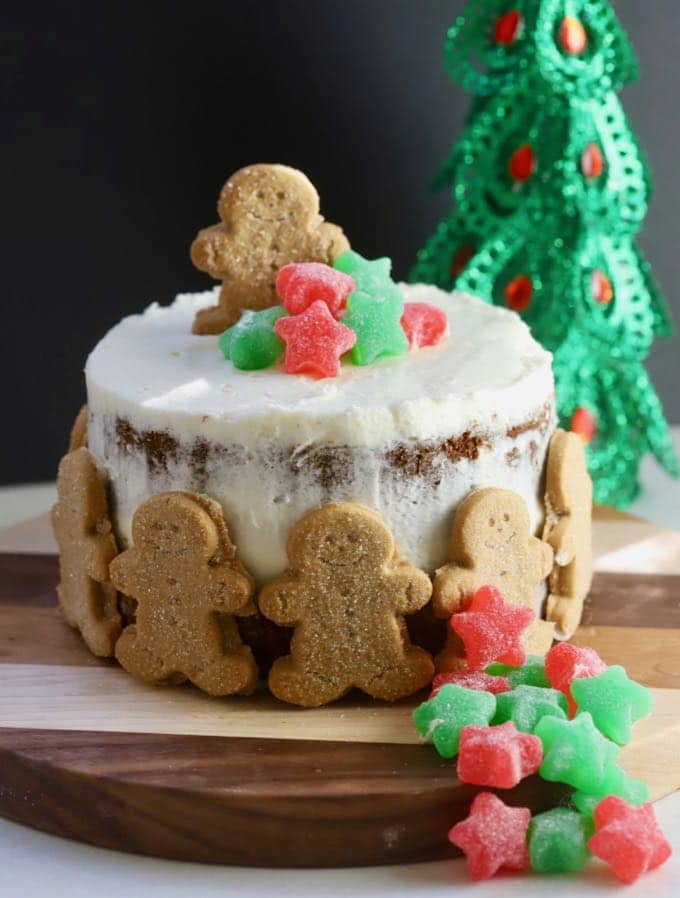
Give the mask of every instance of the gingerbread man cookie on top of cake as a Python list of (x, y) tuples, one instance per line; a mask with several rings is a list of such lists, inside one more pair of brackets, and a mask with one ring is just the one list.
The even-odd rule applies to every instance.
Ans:
[(319, 197), (314, 187), (303, 173), (282, 165), (260, 164), (246, 167), (232, 175), (222, 189), (218, 204), (220, 223), (200, 231), (191, 246), (191, 258), (197, 268), (223, 282), (217, 306), (201, 309), (196, 315), (192, 331), (197, 334), (219, 334), (238, 321), (242, 311), (265, 309), (278, 303), (275, 286), (280, 269), (292, 262), (321, 262), (330, 264), (350, 246), (340, 227), (324, 221), (319, 212)]

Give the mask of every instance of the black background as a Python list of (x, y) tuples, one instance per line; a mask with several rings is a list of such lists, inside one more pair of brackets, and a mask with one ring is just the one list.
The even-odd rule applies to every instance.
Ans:
[[(4, 20), (2, 41), (4, 266), (6, 298), (0, 358), (9, 412), (2, 440), (0, 483), (52, 479), (72, 417), (84, 397), (82, 369), (87, 354), (101, 335), (123, 315), (140, 310), (152, 300), (167, 302), (179, 291), (208, 288), (212, 281), (192, 268), (186, 251), (197, 228), (214, 222), (216, 196), (228, 173), (254, 161), (281, 161), (305, 170), (321, 194), (323, 215), (343, 226), (354, 246), (367, 255), (392, 254), (397, 275), (405, 276), (417, 250), (451, 204), (445, 195), (431, 196), (427, 185), (459, 132), (469, 98), (447, 79), (441, 53), (445, 31), (462, 7), (462, 0), (311, 0), (133, 3), (115, 2), (15, 4)], [(678, 228), (680, 126), (678, 116), (680, 4), (675, 0), (620, 0), (614, 4), (639, 53), (644, 79), (624, 93), (624, 104), (655, 171), (658, 189), (640, 241), (673, 307), (678, 310)], [(680, 421), (678, 343), (656, 344), (650, 366), (673, 420)]]

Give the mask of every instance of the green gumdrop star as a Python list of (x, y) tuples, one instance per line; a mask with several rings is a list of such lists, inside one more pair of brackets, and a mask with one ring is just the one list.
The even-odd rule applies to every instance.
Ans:
[(472, 690), (452, 684), (447, 684), (442, 687), (436, 695), (416, 708), (413, 713), (413, 721), (424, 742), (432, 742), (442, 758), (452, 758), (458, 753), (460, 731), (467, 725), (485, 726), (489, 724), (496, 707), (496, 699), (493, 694), (477, 690)]
[(600, 794), (608, 767), (616, 762), (619, 752), (619, 748), (603, 736), (595, 726), (589, 714), (584, 713), (570, 721), (547, 716), (539, 721), (533, 733), (542, 740), (544, 756), (539, 772), (545, 780), (567, 783), (577, 790), (591, 794)]
[(275, 306), (258, 312), (247, 310), (242, 313), (238, 322), (222, 333), (218, 340), (218, 345), (225, 358), (231, 360), (236, 368), (242, 370), (256, 370), (269, 367), (279, 361), (284, 352), (284, 343), (275, 332), (274, 325), (277, 320), (288, 314), (283, 306)]
[(593, 834), (594, 826), (591, 820), (576, 811), (558, 807), (533, 817), (528, 830), (528, 844), (531, 867), (538, 872), (547, 873), (574, 872), (582, 870), (588, 861), (590, 853), (587, 847), (587, 841)]
[(579, 709), (579, 713), (588, 712), (601, 733), (622, 746), (630, 741), (632, 724), (652, 711), (652, 696), (648, 689), (628, 678), (623, 667), (616, 665), (607, 668), (604, 672), (592, 677), (577, 679), (571, 684), (572, 695)]
[(486, 673), (496, 676), (503, 676), (507, 678), (512, 688), (522, 685), (544, 688), (550, 688), (550, 683), (545, 671), (544, 657), (533, 655), (528, 655), (524, 665), (515, 667), (498, 662), (494, 662), (486, 668)]
[(571, 800), (575, 807), (583, 814), (592, 816), (595, 806), (606, 796), (615, 795), (625, 799), (630, 805), (641, 805), (648, 801), (650, 796), (650, 790), (646, 783), (628, 776), (618, 764), (612, 764), (606, 769), (603, 781), (598, 794), (589, 794), (579, 791), (572, 793)]
[(563, 694), (557, 690), (525, 685), (521, 685), (508, 692), (497, 694), (497, 710), (493, 720), (494, 725), (512, 721), (518, 730), (527, 733), (533, 733), (540, 720), (546, 716), (551, 716), (566, 720), (568, 711), (567, 701)]
[(400, 322), (400, 312), (395, 313), (394, 304), (387, 300), (375, 298), (364, 292), (355, 292), (350, 295), (347, 302), (347, 311), (341, 322), (357, 334), (357, 340), (351, 351), (351, 358), (354, 363), (361, 366), (371, 364), (379, 358), (400, 355), (408, 350), (408, 340)]
[(348, 250), (339, 256), (333, 263), (334, 268), (352, 277), (356, 286), (356, 292), (365, 293), (375, 299), (379, 298), (390, 301), (399, 317), (403, 312), (403, 300), (401, 292), (391, 277), (391, 260), (385, 257), (374, 260), (368, 260), (352, 250)]

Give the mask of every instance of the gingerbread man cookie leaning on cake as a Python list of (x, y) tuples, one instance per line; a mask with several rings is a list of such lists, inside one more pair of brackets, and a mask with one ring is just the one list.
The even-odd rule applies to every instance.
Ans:
[(553, 436), (549, 445), (546, 480), (545, 506), (546, 516), (542, 539), (553, 547), (555, 555), (549, 582), (549, 594), (546, 606), (546, 618), (556, 624), (558, 637), (567, 639), (573, 635), (580, 621), (584, 602), (592, 581), (592, 482), (588, 474), (582, 438), (576, 434), (558, 430)]
[(146, 501), (136, 510), (132, 524), (133, 547), (119, 555), (111, 565), (112, 581), (120, 591), (138, 600), (136, 622), (125, 629), (116, 646), (116, 658), (127, 671), (151, 683), (190, 681), (209, 695), (247, 694), (256, 687), (257, 670), (250, 648), (242, 644), (233, 615), (253, 614), (253, 583), (242, 564), (234, 558), (235, 553), (220, 506), (208, 497), (184, 492), (159, 493)]
[(200, 231), (191, 246), (191, 259), (197, 268), (222, 281), (218, 305), (200, 310), (194, 319), (193, 332), (197, 334), (219, 334), (238, 321), (242, 311), (268, 308), (278, 303), (275, 286), (277, 274), (282, 267), (292, 262), (320, 262), (330, 264), (350, 246), (340, 227), (324, 221), (319, 212), (319, 197), (313, 185), (300, 171), (280, 165), (260, 164), (244, 168), (234, 174), (223, 187), (218, 202), (219, 224)]
[(428, 576), (407, 562), (399, 559), (391, 532), (374, 510), (356, 503), (327, 504), (306, 514), (293, 529), (288, 540), (289, 570), (264, 586), (258, 599), (263, 614), (280, 625), (296, 627), (291, 644), (291, 654), (275, 662), (268, 678), (271, 691), (283, 701), (312, 708), (339, 698), (354, 686), (377, 699), (395, 700), (413, 693), (431, 682), (434, 669), (429, 653), (410, 644), (403, 616), (421, 609), (431, 597), (431, 584)]
[(59, 546), (60, 580), (58, 588), (59, 604), (63, 615), (69, 625), (79, 631), (90, 650), (96, 655), (106, 657), (113, 655), (116, 641), (121, 631), (121, 623), (118, 611), (116, 590), (109, 581), (109, 565), (118, 551), (109, 516), (105, 474), (87, 448), (82, 446), (66, 454), (60, 462), (57, 482), (58, 500), (51, 513), (52, 526)]
[[(498, 588), (507, 603), (535, 607), (535, 587), (550, 574), (553, 562), (552, 548), (531, 534), (528, 511), (524, 500), (514, 492), (498, 488), (487, 488), (472, 493), (460, 505), (455, 514), (450, 543), (450, 563), (438, 570), (434, 582), (434, 611), (437, 616), (444, 618), (464, 609), (476, 590), (486, 585)], [(523, 642), (526, 652), (534, 654), (545, 654), (552, 643), (554, 628), (551, 623), (538, 619), (526, 630)], [(438, 670), (450, 670), (465, 666), (464, 654), (455, 634), (450, 631), (445, 648), (436, 659)]]

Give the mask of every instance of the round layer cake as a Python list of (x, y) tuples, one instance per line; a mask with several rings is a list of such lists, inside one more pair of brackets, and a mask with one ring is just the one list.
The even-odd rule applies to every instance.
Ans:
[(353, 500), (377, 509), (391, 529), (404, 557), (429, 573), (447, 561), (448, 538), (455, 508), (472, 489), (492, 486), (510, 489), (526, 500), (534, 531), (542, 524), (543, 469), (548, 443), (556, 425), (551, 356), (538, 345), (518, 316), (459, 293), (449, 294), (427, 285), (401, 286), (405, 301), (431, 303), (447, 312), (451, 334), (444, 343), (364, 367), (345, 364), (339, 377), (321, 380), (284, 374), (280, 368), (248, 372), (238, 370), (218, 352), (217, 337), (191, 334), (196, 310), (215, 304), (219, 290), (180, 296), (169, 307), (151, 306), (142, 314), (125, 318), (98, 343), (86, 365), (89, 448), (109, 474), (114, 525), (122, 548), (130, 545), (131, 519), (137, 507), (152, 494), (169, 489), (206, 493), (221, 503), (241, 559), (260, 583), (286, 568), (286, 541), (291, 528), (305, 512), (327, 502)]

